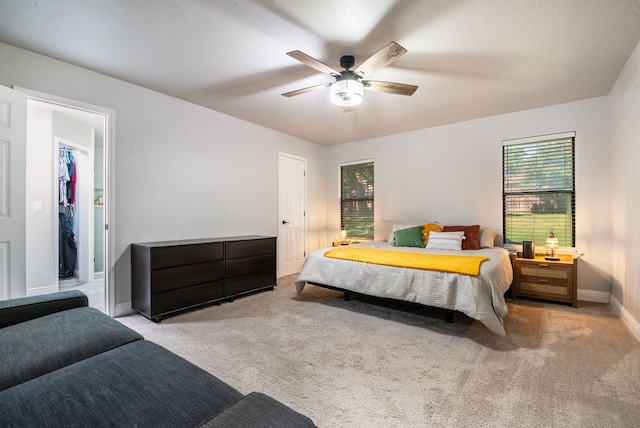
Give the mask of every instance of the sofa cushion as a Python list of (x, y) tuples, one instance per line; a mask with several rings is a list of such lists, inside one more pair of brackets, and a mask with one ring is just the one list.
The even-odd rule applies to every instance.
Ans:
[(41, 317), (0, 329), (0, 391), (13, 386), (130, 342), (143, 339), (141, 335), (94, 308), (82, 307), (64, 311)]
[(314, 428), (315, 426), (309, 418), (295, 411), (272, 398), (260, 393), (254, 392), (248, 395), (227, 409), (201, 425), (201, 428), (308, 428)]
[(23, 427), (27, 426), (50, 427), (125, 426), (146, 427), (194, 427), (208, 420), (213, 416), (242, 399), (242, 394), (210, 374), (158, 345), (145, 340), (133, 342), (95, 356), (0, 392), (0, 421), (10, 426)]
[(88, 306), (88, 299), (86, 295), (76, 289), (67, 291), (0, 301), (0, 328), (12, 325), (54, 313), (74, 308)]

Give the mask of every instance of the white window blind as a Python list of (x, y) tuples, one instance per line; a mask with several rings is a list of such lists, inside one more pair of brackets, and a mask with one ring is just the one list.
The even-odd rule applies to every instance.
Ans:
[(520, 142), (505, 142), (503, 146), (503, 232), (505, 244), (520, 243), (524, 240), (533, 240), (541, 247), (552, 229), (561, 247), (575, 247), (575, 134), (570, 135), (542, 137), (536, 141)]
[(374, 162), (364, 162), (340, 166), (340, 199), (341, 227), (347, 231), (348, 238), (364, 238), (373, 239), (374, 235)]

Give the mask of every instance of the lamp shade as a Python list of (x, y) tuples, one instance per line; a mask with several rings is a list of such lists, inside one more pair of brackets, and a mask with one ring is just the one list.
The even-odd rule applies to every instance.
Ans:
[(559, 245), (558, 240), (555, 235), (553, 231), (554, 230), (551, 230), (545, 242), (545, 246), (549, 251), (550, 249), (550, 256), (545, 259), (552, 260), (558, 260), (555, 256), (555, 252)]
[(330, 88), (330, 97), (333, 104), (341, 106), (354, 106), (360, 104), (363, 100), (363, 86), (361, 82), (353, 79), (345, 79), (343, 80), (339, 80), (332, 84)]
[(341, 241), (344, 243), (348, 242), (347, 241), (347, 233), (346, 229), (342, 228), (341, 227), (340, 235)]

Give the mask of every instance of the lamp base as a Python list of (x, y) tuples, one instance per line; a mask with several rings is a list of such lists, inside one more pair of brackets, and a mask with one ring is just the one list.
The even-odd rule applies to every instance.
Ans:
[(559, 257), (555, 257), (547, 256), (546, 255), (545, 260), (554, 261), (559, 261), (560, 259)]

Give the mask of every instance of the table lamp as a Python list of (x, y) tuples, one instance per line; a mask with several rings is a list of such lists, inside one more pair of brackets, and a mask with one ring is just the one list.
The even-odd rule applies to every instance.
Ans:
[(555, 252), (559, 245), (558, 240), (555, 236), (553, 230), (551, 230), (545, 242), (545, 246), (547, 250), (547, 254), (551, 254), (545, 257), (546, 260), (557, 261), (561, 258), (555, 256)]
[(347, 232), (345, 228), (343, 226), (340, 231), (340, 237), (343, 245), (346, 245), (347, 243)]

